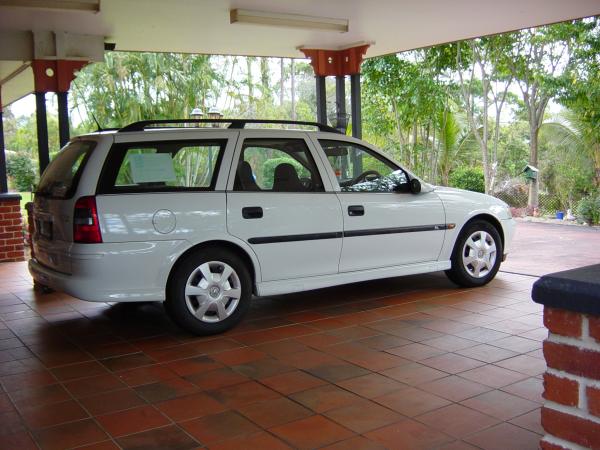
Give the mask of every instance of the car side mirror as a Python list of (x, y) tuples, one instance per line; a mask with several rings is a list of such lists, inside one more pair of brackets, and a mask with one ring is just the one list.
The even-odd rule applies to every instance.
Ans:
[(421, 184), (419, 180), (415, 178), (414, 178), (409, 181), (409, 188), (411, 193), (413, 194), (417, 194), (421, 192)]

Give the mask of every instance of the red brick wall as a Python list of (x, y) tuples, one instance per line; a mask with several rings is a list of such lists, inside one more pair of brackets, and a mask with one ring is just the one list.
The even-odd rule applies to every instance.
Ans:
[(22, 222), (19, 199), (4, 199), (0, 198), (0, 262), (17, 261), (24, 261), (24, 250)]
[(595, 317), (559, 309), (544, 307), (544, 323), (550, 333), (544, 344), (543, 349), (548, 368), (544, 378), (544, 397), (546, 401), (542, 411), (542, 425), (547, 433), (542, 440), (541, 447), (546, 450), (581, 448), (600, 449), (600, 321)]

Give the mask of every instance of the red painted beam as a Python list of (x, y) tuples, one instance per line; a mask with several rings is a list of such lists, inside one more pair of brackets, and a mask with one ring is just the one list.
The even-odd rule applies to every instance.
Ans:
[(34, 82), (35, 92), (68, 92), (72, 81), (75, 77), (76, 72), (88, 64), (88, 61), (74, 60), (32, 60), (32, 68), (34, 76)]
[(342, 76), (359, 74), (361, 64), (370, 44), (366, 44), (346, 49), (340, 50), (304, 49), (300, 49), (310, 61), (316, 76)]

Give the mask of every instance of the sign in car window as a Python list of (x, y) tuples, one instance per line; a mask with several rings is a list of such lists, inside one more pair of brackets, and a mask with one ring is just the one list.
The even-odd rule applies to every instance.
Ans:
[(129, 155), (129, 160), (132, 178), (135, 183), (171, 182), (176, 180), (176, 176), (171, 155), (165, 153), (147, 154), (135, 154)]

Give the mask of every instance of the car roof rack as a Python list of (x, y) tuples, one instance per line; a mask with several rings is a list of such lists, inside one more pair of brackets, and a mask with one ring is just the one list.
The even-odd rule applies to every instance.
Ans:
[(158, 119), (156, 120), (147, 120), (135, 122), (119, 129), (118, 132), (124, 132), (143, 131), (148, 127), (155, 125), (186, 124), (206, 124), (222, 123), (229, 124), (228, 129), (244, 129), (247, 124), (274, 124), (297, 125), (318, 127), (319, 131), (336, 133), (341, 134), (340, 131), (332, 127), (321, 123), (305, 121), (281, 120), (240, 119)]

